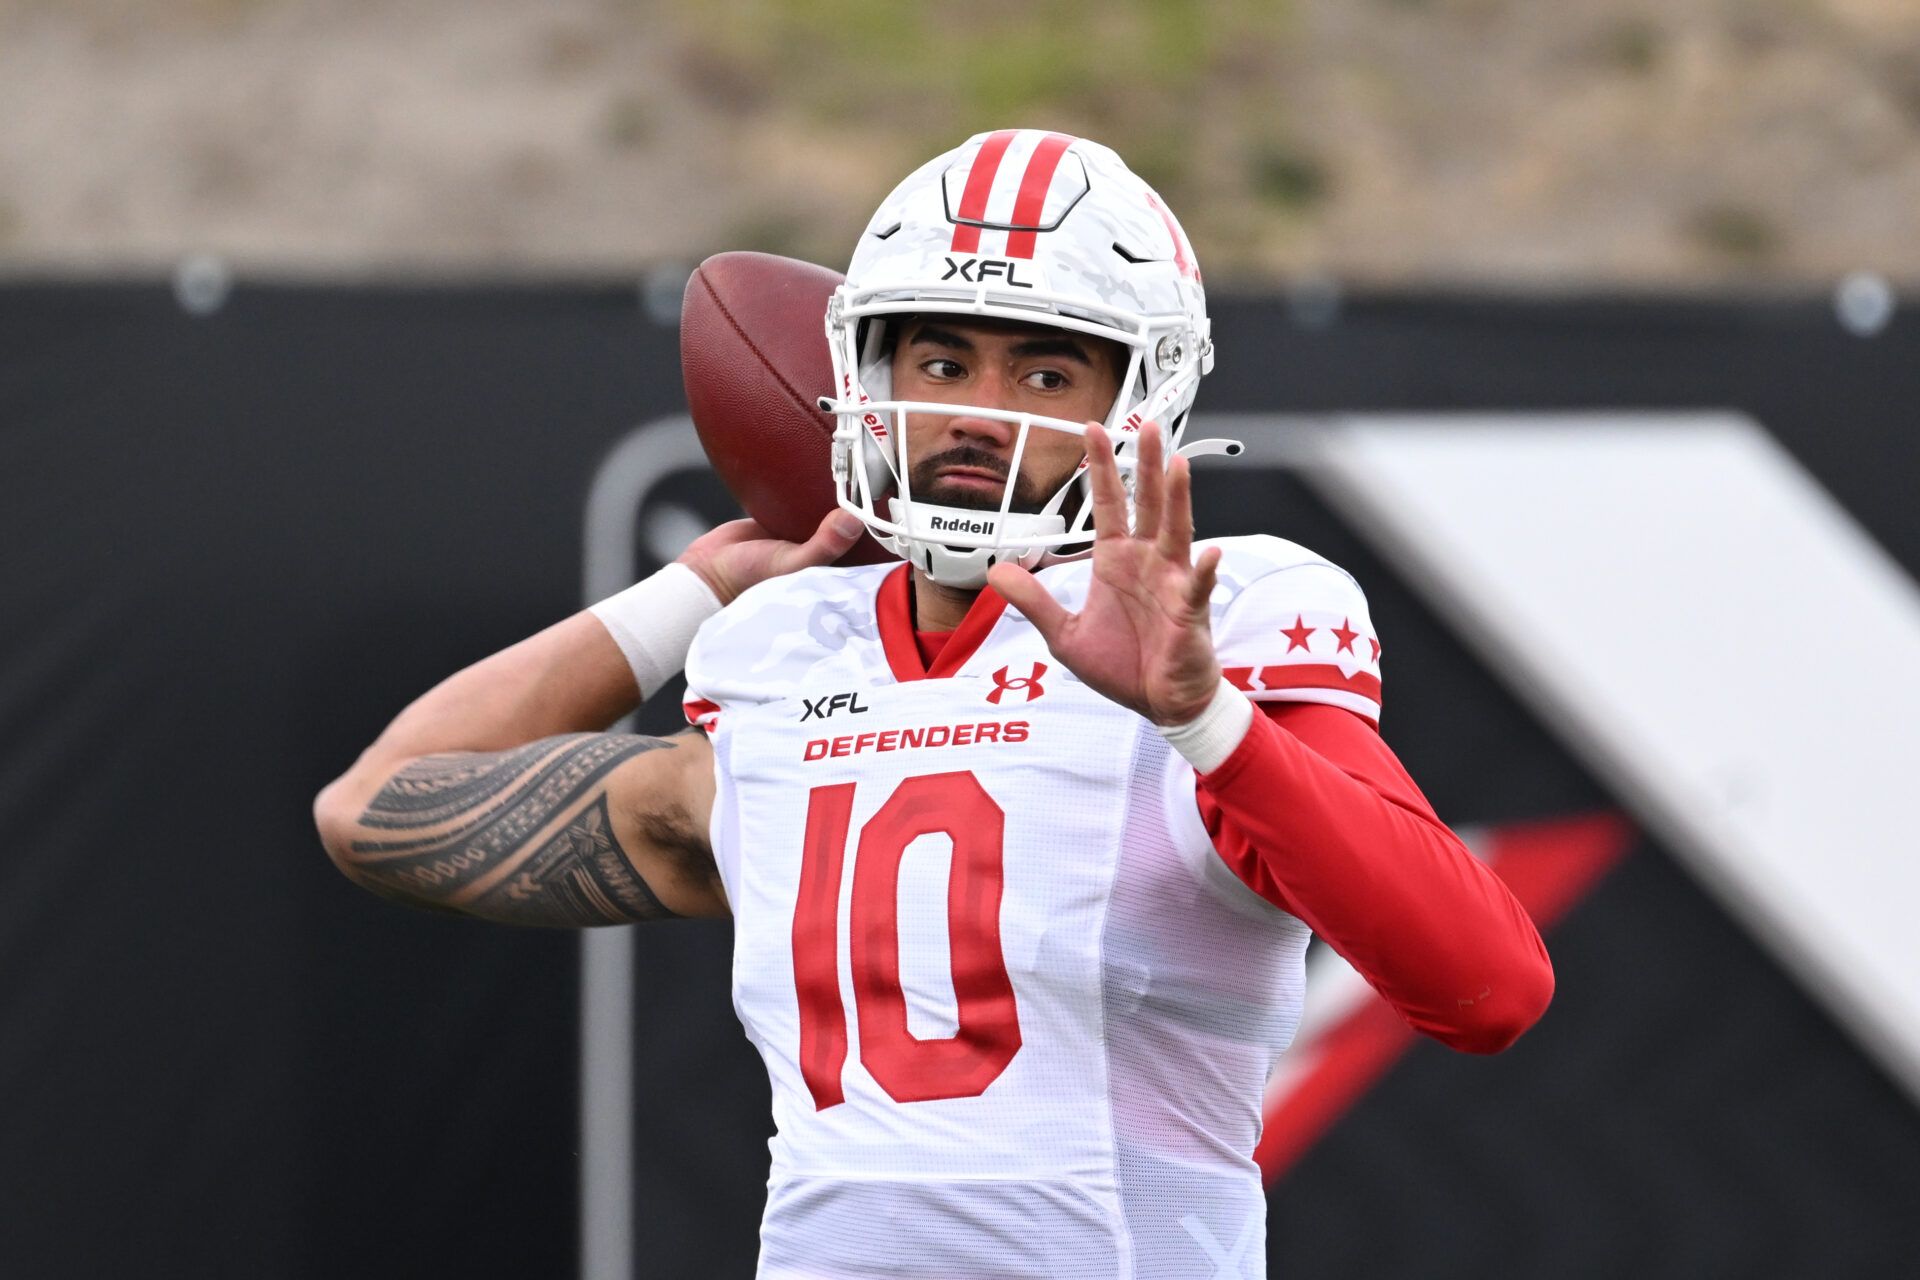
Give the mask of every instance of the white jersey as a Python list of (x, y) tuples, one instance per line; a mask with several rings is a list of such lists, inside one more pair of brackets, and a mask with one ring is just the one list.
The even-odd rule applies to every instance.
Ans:
[[(1307, 927), (1242, 885), (1216, 854), (1197, 810), (1194, 772), (1146, 721), (1085, 687), (1057, 662), (1028, 622), (987, 592), (928, 671), (913, 639), (904, 564), (804, 571), (755, 586), (701, 629), (688, 662), (688, 716), (710, 729), (717, 770), (711, 839), (735, 921), (734, 1006), (769, 1070), (776, 1124), (759, 1275), (766, 1277), (1240, 1277), (1264, 1275), (1265, 1196), (1253, 1161), (1264, 1082), (1299, 1020)], [(1360, 591), (1343, 572), (1291, 542), (1262, 537), (1225, 539), (1212, 620), (1223, 669), (1254, 697), (1326, 701), (1378, 717), (1378, 650)], [(1084, 599), (1090, 566), (1075, 561), (1042, 569), (1039, 580), (1071, 610)]]

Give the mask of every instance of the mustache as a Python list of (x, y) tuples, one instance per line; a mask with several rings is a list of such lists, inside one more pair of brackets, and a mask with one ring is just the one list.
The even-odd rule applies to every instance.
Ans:
[[(926, 500), (939, 483), (938, 471), (950, 467), (978, 468), (1005, 482), (1011, 470), (1010, 461), (978, 446), (962, 444), (919, 460), (910, 467), (909, 479), (912, 492), (918, 500)], [(1036, 514), (1045, 505), (1046, 497), (1025, 475), (1013, 478), (1013, 496), (1008, 508), (1011, 513)], [(941, 504), (968, 509), (992, 511), (1000, 508), (999, 496), (975, 489), (967, 489), (960, 492), (942, 495)]]
[(915, 489), (922, 487), (922, 477), (932, 481), (938, 471), (950, 467), (969, 467), (989, 472), (999, 479), (1005, 480), (1011, 467), (1008, 461), (980, 447), (964, 444), (922, 459), (912, 468), (911, 477)]

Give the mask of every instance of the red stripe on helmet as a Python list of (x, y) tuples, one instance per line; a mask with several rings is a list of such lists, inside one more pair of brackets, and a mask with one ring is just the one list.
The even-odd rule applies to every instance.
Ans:
[[(1027, 165), (1011, 219), (1014, 228), (1031, 228), (1037, 226), (1043, 213), (1046, 197), (1063, 155), (1075, 140), (1072, 136), (1050, 133), (1036, 147)], [(1006, 251), (1008, 257), (1032, 258), (1035, 252), (1037, 233), (1032, 230), (1014, 230), (1009, 232)]]
[(1147, 196), (1148, 201), (1165, 225), (1173, 242), (1176, 268), (1181, 275), (1199, 282), (1201, 278), (1197, 265), (1189, 257), (1185, 240), (1181, 231), (1170, 212), (1153, 192), (1148, 191)]
[(969, 172), (959, 208), (954, 215), (957, 220), (951, 244), (952, 252), (978, 253), (981, 228), (967, 223), (983, 221), (994, 181), (1005, 153), (1018, 131), (1002, 130), (988, 136), (976, 157)]

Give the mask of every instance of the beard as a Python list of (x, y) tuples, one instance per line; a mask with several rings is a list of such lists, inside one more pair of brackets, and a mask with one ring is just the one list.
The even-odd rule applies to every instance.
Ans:
[[(911, 491), (916, 501), (970, 510), (998, 511), (1008, 470), (1006, 461), (983, 449), (965, 444), (918, 460), (911, 468), (909, 474)], [(1013, 496), (1008, 508), (1010, 513), (1038, 514), (1051, 496), (1052, 489), (1044, 490), (1024, 475), (1015, 478)], [(1001, 478), (1003, 487), (996, 492), (944, 480), (936, 474), (947, 467), (967, 467), (989, 472)]]

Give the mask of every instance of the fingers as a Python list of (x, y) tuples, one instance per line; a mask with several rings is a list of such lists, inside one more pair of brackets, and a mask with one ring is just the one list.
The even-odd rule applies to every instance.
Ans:
[(988, 573), (988, 584), (1034, 625), (1049, 645), (1071, 615), (1037, 580), (1030, 572), (1016, 565), (1002, 563), (994, 566)]
[(1219, 546), (1209, 546), (1194, 565), (1193, 575), (1189, 583), (1186, 604), (1195, 611), (1206, 611), (1216, 583), (1217, 569), (1222, 554)]
[(1160, 514), (1159, 551), (1170, 560), (1185, 562), (1190, 559), (1193, 533), (1190, 466), (1187, 458), (1175, 456), (1166, 478), (1164, 502)]
[(783, 552), (781, 572), (789, 572), (795, 569), (828, 563), (836, 559), (850, 548), (864, 528), (862, 522), (848, 511), (836, 509), (827, 513), (808, 540)]
[(1153, 539), (1159, 535), (1166, 495), (1165, 491), (1162, 435), (1157, 423), (1148, 422), (1142, 427), (1138, 437), (1134, 487), (1134, 535), (1144, 539)]
[(827, 513), (815, 535), (822, 531), (830, 531), (836, 539), (849, 544), (862, 533), (865, 527), (863, 520), (851, 512), (843, 509), (839, 509)]
[(1093, 502), (1096, 541), (1128, 536), (1128, 525), (1124, 487), (1120, 478), (1111, 440), (1105, 430), (1096, 423), (1088, 422), (1086, 430), (1087, 456)]
[(771, 537), (753, 518), (740, 518), (721, 523), (701, 536), (699, 543), (715, 547), (728, 546), (747, 541)]
[(1190, 486), (1185, 460), (1177, 456), (1167, 464), (1165, 435), (1158, 423), (1144, 423), (1138, 435), (1133, 497), (1132, 528), (1128, 529), (1126, 492), (1114, 454), (1110, 436), (1097, 424), (1089, 422), (1086, 430), (1088, 466), (1093, 499), (1096, 540), (1131, 534), (1140, 538), (1157, 540), (1160, 551), (1183, 561), (1190, 553), (1192, 530)]

